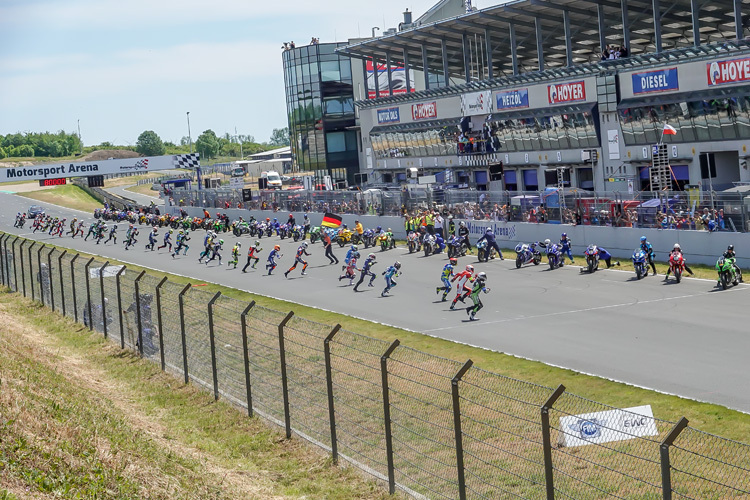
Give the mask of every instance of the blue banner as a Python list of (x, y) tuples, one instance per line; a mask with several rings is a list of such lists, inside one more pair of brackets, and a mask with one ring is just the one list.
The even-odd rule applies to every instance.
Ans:
[(679, 81), (677, 68), (666, 69), (632, 74), (633, 93), (638, 94), (654, 92), (659, 92), (675, 90), (679, 90)]
[(513, 90), (496, 92), (496, 110), (519, 108), (529, 108), (528, 88)]
[(382, 109), (377, 110), (378, 124), (399, 122), (400, 118), (399, 107), (394, 108)]

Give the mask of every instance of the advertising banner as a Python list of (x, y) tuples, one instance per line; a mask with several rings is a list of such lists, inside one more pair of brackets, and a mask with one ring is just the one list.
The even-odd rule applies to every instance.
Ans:
[(634, 94), (639, 94), (655, 92), (660, 92), (674, 90), (679, 90), (679, 85), (678, 72), (677, 68), (671, 68), (659, 70), (637, 73), (631, 75)]
[(741, 82), (750, 80), (750, 57), (738, 59), (721, 61), (715, 61), (707, 64), (707, 78), (709, 86)]
[(181, 168), (188, 168), (200, 166), (198, 153), (191, 154), (107, 160), (99, 160), (87, 162), (70, 162), (38, 165), (0, 169), (0, 182), (36, 180), (51, 178), (72, 177), (83, 177), (87, 176), (126, 173), (134, 173)]
[[(394, 95), (407, 93), (406, 76), (406, 72), (403, 66), (391, 65), (391, 76), (392, 92)], [(387, 65), (384, 63), (377, 66), (377, 85), (381, 97), (388, 96), (388, 78)], [(368, 60), (366, 64), (367, 70), (367, 77), (368, 99), (376, 99), (375, 85), (376, 77), (372, 60)], [(411, 84), (411, 91), (414, 92), (414, 73), (410, 70), (409, 80)]]
[(609, 159), (620, 159), (619, 130), (607, 130), (608, 139), (608, 143)]
[(435, 101), (427, 103), (421, 103), (412, 105), (412, 118), (414, 121), (437, 118), (437, 105)]
[(400, 115), (398, 106), (393, 108), (383, 109), (377, 110), (377, 119), (379, 124), (390, 123), (396, 123), (400, 122)]
[(521, 89), (496, 92), (496, 109), (498, 110), (518, 108), (529, 108), (529, 102), (528, 89), (526, 88)]
[(548, 100), (549, 104), (556, 104), (580, 101), (586, 101), (585, 81), (578, 81), (576, 82), (572, 82), (548, 85)]
[(462, 116), (486, 115), (492, 113), (492, 108), (491, 91), (485, 91), (483, 92), (477, 92), (461, 95), (461, 104)]
[(650, 405), (636, 407), (597, 412), (579, 415), (560, 417), (560, 425), (559, 444), (566, 447), (587, 445), (597, 443), (602, 443), (627, 440), (642, 436), (656, 436), (658, 433)]

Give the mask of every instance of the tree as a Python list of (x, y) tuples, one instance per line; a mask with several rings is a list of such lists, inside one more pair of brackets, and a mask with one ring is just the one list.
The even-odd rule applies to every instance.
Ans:
[(288, 126), (281, 129), (273, 129), (272, 134), (270, 140), (270, 144), (276, 146), (286, 146), (290, 145), (289, 132)]
[(159, 136), (153, 131), (148, 130), (141, 133), (137, 140), (136, 147), (137, 152), (145, 156), (159, 156), (165, 154), (165, 147)]
[(180, 140), (180, 145), (183, 146), (188, 146), (190, 143), (190, 138), (187, 136), (183, 136)]
[(0, 159), (6, 158), (8, 155), (3, 147), (0, 146)]
[(214, 131), (210, 129), (208, 129), (199, 136), (195, 143), (195, 148), (201, 155), (205, 159), (216, 156), (220, 147), (219, 141)]

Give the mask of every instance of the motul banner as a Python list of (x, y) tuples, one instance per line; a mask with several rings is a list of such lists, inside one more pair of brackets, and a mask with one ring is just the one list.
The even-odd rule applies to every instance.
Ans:
[(742, 82), (750, 80), (750, 57), (746, 58), (721, 61), (715, 61), (707, 64), (707, 78), (709, 86)]
[(484, 115), (492, 113), (492, 102), (490, 90), (485, 92), (478, 92), (461, 95), (461, 108), (463, 116)]
[(412, 118), (414, 121), (437, 118), (437, 105), (435, 101), (432, 102), (416, 104), (412, 105)]
[(585, 81), (579, 81), (575, 82), (548, 85), (548, 100), (549, 104), (556, 104), (580, 101), (586, 101)]

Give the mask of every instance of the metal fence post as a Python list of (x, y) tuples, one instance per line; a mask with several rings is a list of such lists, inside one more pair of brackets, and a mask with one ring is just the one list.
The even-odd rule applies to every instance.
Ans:
[(52, 275), (52, 255), (55, 251), (55, 248), (53, 247), (47, 256), (48, 273), (49, 277), (50, 299), (50, 305), (53, 312), (55, 311), (54, 294), (54, 279)]
[(395, 340), (381, 357), (381, 375), (383, 398), (386, 447), (389, 491), (391, 495), (395, 493), (395, 477), (393, 453), (393, 447), (391, 421), (388, 378), (387, 361), (392, 353), (400, 344), (400, 340)]
[(183, 289), (178, 296), (179, 310), (180, 315), (181, 337), (183, 360), (183, 367), (185, 384), (189, 384), (188, 360), (187, 356), (186, 335), (186, 331), (184, 309), (184, 296), (191, 287), (191, 284), (187, 284)]
[(18, 287), (18, 278), (17, 269), (18, 267), (15, 262), (16, 252), (15, 248), (15, 244), (18, 240), (19, 238), (17, 235), (11, 244), (11, 248), (13, 252), (13, 264), (15, 292), (18, 292), (19, 288)]
[(163, 323), (161, 301), (161, 287), (167, 282), (168, 278), (165, 276), (156, 287), (156, 296), (157, 316), (157, 320), (159, 336), (160, 357), (161, 369), (163, 371), (165, 371), (165, 354), (164, 350), (163, 329)]
[(209, 335), (211, 354), (212, 370), (214, 397), (217, 401), (219, 397), (217, 369), (216, 352), (214, 331), (213, 312), (213, 305), (215, 302), (221, 296), (221, 292), (217, 292), (208, 303), (207, 307), (208, 311), (209, 329)]
[(108, 332), (106, 310), (105, 298), (104, 285), (104, 269), (109, 265), (109, 261), (106, 261), (101, 267), (99, 271), (99, 275), (100, 295), (102, 316), (103, 328), (103, 334), (105, 339), (108, 338)]
[(473, 361), (469, 359), (461, 368), (451, 380), (451, 386), (453, 407), (454, 425), (458, 479), (459, 497), (460, 500), (466, 500), (466, 488), (462, 434), (459, 389), (459, 383), (465, 374), (473, 365)]
[(546, 496), (547, 500), (554, 500), (555, 496), (553, 470), (551, 439), (551, 430), (549, 418), (549, 411), (557, 400), (566, 390), (565, 386), (561, 384), (553, 393), (541, 408), (541, 422), (543, 443), (543, 447), (546, 487)]
[(93, 257), (84, 265), (85, 273), (86, 292), (87, 304), (88, 320), (89, 324), (88, 326), (90, 331), (94, 330), (93, 329), (92, 306), (91, 305), (90, 282), (90, 264), (96, 259)]
[(10, 238), (10, 234), (5, 233), (0, 240), (0, 251), (2, 251), (2, 262), (1, 260), (2, 267), (1, 271), (2, 271), (3, 284), (9, 287), (10, 285), (9, 267), (8, 262), (7, 242)]
[(247, 332), (247, 315), (251, 309), (255, 306), (256, 302), (252, 300), (250, 303), (241, 314), (241, 325), (243, 346), (244, 368), (245, 374), (246, 392), (247, 408), (249, 417), (253, 417), (251, 384), (250, 374), (249, 359)]
[(21, 243), (19, 247), (20, 262), (22, 282), (22, 293), (25, 298), (26, 295), (25, 277), (24, 258), (23, 247), (27, 240), (24, 239)]
[(73, 301), (74, 317), (75, 322), (78, 322), (78, 314), (76, 294), (76, 284), (74, 276), (74, 264), (76, 260), (80, 257), (80, 254), (76, 254), (73, 258), (70, 263), (71, 273), (72, 297)]
[(9, 236), (7, 233), (0, 236), (0, 275), (1, 281), (3, 285), (7, 285), (6, 280), (6, 268), (5, 268), (7, 257), (7, 253), (5, 250), (5, 242)]
[(284, 327), (289, 320), (294, 316), (294, 312), (291, 310), (278, 326), (280, 357), (280, 365), (282, 380), (283, 404), (284, 408), (285, 424), (286, 437), (287, 439), (291, 438), (291, 429), (289, 403), (288, 390), (288, 383), (286, 365), (284, 334)]
[(688, 425), (689, 421), (684, 417), (679, 421), (665, 438), (660, 445), (660, 456), (662, 480), (663, 500), (672, 500), (671, 466), (670, 463), (670, 448), (676, 439), (680, 434)]
[[(61, 305), (62, 315), (65, 316), (65, 304), (64, 283), (62, 261), (63, 257), (67, 254), (67, 250), (64, 250), (58, 257), (58, 269), (61, 287), (60, 291)], [(53, 302), (54, 305), (54, 299)]]
[(116, 286), (118, 306), (118, 316), (119, 320), (120, 330), (121, 349), (125, 349), (124, 338), (124, 334), (123, 313), (121, 291), (121, 283), (120, 278), (126, 269), (123, 265), (116, 275)]
[(324, 351), (326, 370), (326, 376), (328, 403), (330, 429), (331, 437), (331, 443), (332, 457), (334, 464), (338, 463), (337, 439), (334, 402), (333, 387), (331, 359), (330, 348), (330, 343), (341, 327), (341, 324), (336, 324), (330, 333), (324, 340)]
[[(33, 241), (31, 245), (27, 248), (28, 254), (29, 274), (29, 278), (31, 290), (31, 296), (32, 300), (35, 300), (34, 279), (33, 273), (32, 254), (32, 248), (36, 245), (37, 241)], [(25, 279), (23, 284), (25, 285)], [(24, 271), (25, 274), (25, 268)], [(25, 296), (25, 291), (24, 293)]]
[(143, 356), (142, 326), (141, 310), (140, 303), (139, 282), (143, 277), (147, 273), (144, 269), (134, 281), (135, 295), (136, 312), (137, 338), (138, 336), (137, 344), (139, 355)]
[[(47, 247), (43, 243), (37, 252), (37, 263), (39, 275), (40, 293), (40, 302), (45, 306), (44, 295), (43, 282), (42, 277), (41, 256), (41, 252)], [(32, 283), (32, 291), (33, 289), (33, 281)]]

